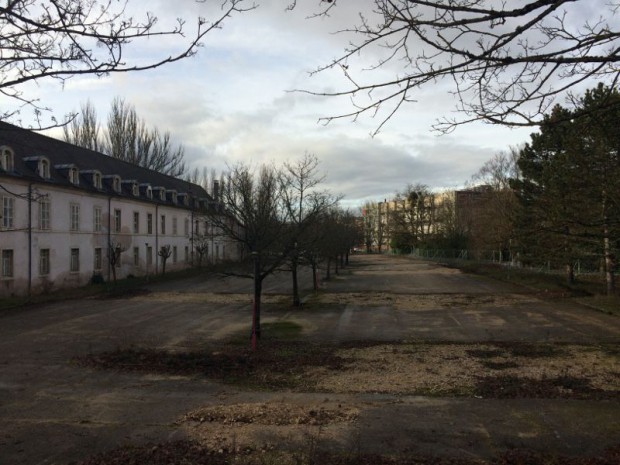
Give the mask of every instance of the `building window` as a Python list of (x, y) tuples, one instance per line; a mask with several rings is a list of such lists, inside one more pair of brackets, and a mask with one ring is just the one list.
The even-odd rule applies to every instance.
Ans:
[(114, 192), (120, 193), (121, 191), (121, 181), (120, 177), (116, 176), (114, 176), (113, 179), (113, 188)]
[(14, 212), (15, 200), (13, 197), (3, 196), (2, 215), (2, 227), (5, 229), (12, 229), (14, 226)]
[(12, 172), (14, 168), (13, 152), (8, 147), (2, 147), (0, 154), (0, 168), (7, 172)]
[(45, 276), (49, 275), (50, 271), (50, 249), (40, 249), (39, 260), (39, 276)]
[(133, 256), (134, 266), (138, 267), (139, 265), (139, 247), (134, 247), (133, 250)]
[(133, 215), (133, 230), (134, 234), (138, 234), (139, 232), (139, 222), (140, 224), (139, 217), (139, 212), (134, 212)]
[(79, 170), (76, 168), (71, 168), (69, 171), (69, 182), (75, 185), (79, 185)]
[(93, 174), (93, 184), (96, 189), (102, 189), (102, 178), (100, 173), (97, 172)]
[(70, 271), (73, 272), (79, 272), (80, 268), (79, 257), (79, 248), (72, 248), (70, 251)]
[(149, 234), (153, 234), (153, 215), (150, 213), (148, 213), (147, 216), (147, 233)]
[(146, 189), (146, 196), (148, 199), (152, 199), (153, 198), (152, 189), (149, 185)]
[(2, 250), (2, 278), (13, 278), (13, 249)]
[(173, 235), (177, 235), (178, 234), (177, 219), (178, 218), (174, 217), (172, 219), (172, 233)]
[(187, 246), (185, 246), (184, 251), (184, 261), (186, 264), (189, 263), (189, 247)]
[(187, 218), (185, 218), (184, 223), (184, 235), (187, 236), (189, 235), (189, 219)]
[(137, 182), (133, 182), (135, 183), (132, 183), (132, 195), (135, 196), (139, 196), (139, 186)]
[(147, 255), (146, 258), (146, 262), (147, 266), (151, 266), (153, 261), (153, 255), (152, 248), (151, 246), (147, 246), (146, 251)]
[(79, 204), (71, 203), (70, 206), (70, 231), (79, 231), (80, 217), (80, 206)]
[(114, 212), (114, 232), (116, 233), (120, 233), (121, 231), (121, 210), (119, 209), (115, 209)]
[(177, 263), (178, 256), (177, 253), (177, 246), (173, 246), (172, 253), (172, 261), (173, 263)]
[(94, 251), (94, 270), (101, 270), (103, 261), (102, 248), (95, 248)]
[(102, 230), (102, 209), (101, 207), (95, 206), (93, 211), (94, 225), (94, 231), (97, 232), (101, 232)]
[(164, 235), (166, 234), (166, 219), (165, 215), (161, 215), (161, 234)]
[(50, 164), (48, 160), (46, 159), (41, 159), (39, 162), (38, 168), (39, 174), (42, 178), (47, 179), (51, 178), (50, 177)]
[(50, 222), (51, 206), (49, 198), (42, 198), (39, 202), (39, 230), (50, 230)]

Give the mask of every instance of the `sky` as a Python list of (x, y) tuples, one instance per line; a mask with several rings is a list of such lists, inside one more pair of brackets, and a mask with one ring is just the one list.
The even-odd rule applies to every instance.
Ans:
[[(438, 135), (431, 128), (438, 118), (451, 116), (456, 103), (449, 92), (449, 84), (441, 82), (427, 86), (417, 95), (418, 101), (402, 108), (376, 136), (370, 135), (382, 121), (370, 115), (334, 121), (327, 125), (319, 122), (320, 118), (349, 112), (352, 108), (349, 100), (308, 95), (294, 90), (328, 91), (340, 88), (346, 83), (340, 72), (329, 71), (312, 75), (312, 71), (340, 55), (351, 37), (333, 33), (353, 21), (360, 2), (341, 3), (330, 17), (308, 19), (319, 0), (308, 0), (292, 11), (286, 11), (287, 0), (261, 0), (257, 8), (228, 18), (222, 28), (209, 33), (196, 56), (178, 63), (147, 72), (73, 78), (60, 87), (56, 82), (41, 82), (30, 90), (59, 116), (76, 110), (88, 99), (96, 107), (100, 121), (105, 121), (112, 100), (118, 96), (133, 105), (147, 124), (169, 132), (175, 142), (184, 146), (186, 160), (191, 169), (204, 167), (221, 171), (238, 162), (255, 164), (292, 161), (310, 152), (320, 159), (320, 169), (326, 176), (324, 187), (343, 197), (343, 207), (357, 208), (365, 201), (387, 199), (410, 184), (424, 184), (436, 191), (463, 187), (485, 162), (498, 153), (528, 141), (533, 128), (515, 129), (474, 122), (458, 128), (452, 134)], [(204, 4), (186, 0), (152, 0), (147, 7), (159, 17), (163, 28), (172, 17), (213, 16), (214, 11)], [(174, 48), (175, 41), (152, 40), (128, 59), (143, 60)], [(60, 130), (53, 130), (50, 135), (60, 137)]]

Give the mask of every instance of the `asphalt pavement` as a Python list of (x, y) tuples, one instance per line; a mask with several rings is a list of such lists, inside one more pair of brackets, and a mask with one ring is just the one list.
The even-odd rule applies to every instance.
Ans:
[[(64, 464), (122, 445), (163, 441), (184, 437), (176, 421), (186, 412), (205, 404), (314, 399), (318, 394), (247, 392), (197, 377), (165, 376), (86, 369), (71, 362), (75, 356), (133, 346), (180, 350), (206, 341), (217, 342), (239, 331), (249, 330), (252, 310), (251, 282), (240, 278), (202, 277), (150, 286), (147, 293), (126, 298), (73, 300), (27, 308), (0, 315), (0, 465)], [(284, 274), (266, 280), (264, 294), (280, 304), (263, 306), (263, 321), (295, 321), (304, 328), (303, 337), (309, 340), (342, 341), (351, 340), (476, 342), (485, 341), (530, 341), (620, 344), (620, 319), (564, 300), (546, 302), (528, 294), (527, 290), (423, 262), (393, 257), (356, 255), (339, 276), (321, 285), (323, 295), (348, 295), (346, 305), (326, 305), (306, 310), (281, 305), (290, 297), (290, 278)], [(432, 453), (460, 453), (472, 449), (481, 457), (509, 447), (544, 447), (564, 453), (594, 452), (620, 442), (620, 401), (436, 398), (366, 394), (328, 396), (332, 399), (354, 400), (368, 405), (354, 433), (371, 453), (391, 448)], [(412, 308), (398, 308), (390, 304), (390, 294), (411, 296)], [(309, 302), (313, 298), (307, 273), (302, 284), (302, 297)], [(455, 296), (468, 303), (466, 311), (453, 303)], [(499, 295), (507, 299), (489, 300), (478, 309), (476, 299), (493, 299)], [(379, 427), (391, 422), (392, 428)]]

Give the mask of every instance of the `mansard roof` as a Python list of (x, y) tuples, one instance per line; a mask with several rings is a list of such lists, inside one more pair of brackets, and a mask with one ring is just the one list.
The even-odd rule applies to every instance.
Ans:
[[(16, 177), (31, 181), (75, 188), (101, 193), (102, 191), (87, 183), (81, 184), (77, 187), (71, 184), (65, 173), (56, 168), (62, 166), (75, 165), (81, 172), (98, 171), (104, 176), (118, 175), (123, 180), (137, 181), (140, 185), (149, 184), (154, 187), (158, 186), (164, 188), (168, 191), (175, 191), (180, 194), (184, 193), (195, 199), (211, 198), (202, 187), (184, 180), (170, 176), (121, 160), (22, 128), (0, 121), (0, 146), (7, 146), (11, 148), (14, 154), (13, 172), (4, 173), (0, 169), (0, 174)], [(27, 160), (35, 160), (39, 157), (46, 157), (50, 162), (50, 179), (41, 179), (33, 162), (26, 163)], [(124, 190), (118, 193), (105, 185), (103, 191), (110, 195), (132, 197), (132, 195)], [(150, 199), (141, 192), (140, 199), (151, 202), (162, 203), (172, 203), (168, 198), (164, 201), (157, 198)]]

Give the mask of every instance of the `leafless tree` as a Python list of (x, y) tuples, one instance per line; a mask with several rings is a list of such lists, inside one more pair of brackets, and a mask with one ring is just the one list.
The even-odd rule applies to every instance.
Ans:
[(164, 245), (166, 246), (162, 246), (158, 252), (158, 254), (162, 259), (162, 274), (164, 275), (166, 271), (166, 263), (168, 259), (172, 254), (171, 247), (170, 245)]
[(477, 173), (472, 176), (472, 190), (476, 191), (477, 204), (471, 213), (476, 218), (471, 218), (469, 233), (469, 244), (473, 249), (484, 250), (498, 250), (501, 258), (506, 251), (510, 256), (515, 232), (515, 223), (519, 208), (519, 201), (511, 186), (511, 182), (518, 180), (520, 175), (517, 163), (520, 148), (512, 148), (507, 152), (500, 152), (484, 163)]
[[(46, 126), (41, 119), (42, 112), (51, 110), (22, 90), (25, 84), (54, 78), (62, 84), (69, 78), (80, 75), (90, 75), (103, 76), (108, 74), (148, 70), (181, 60), (196, 54), (206, 34), (220, 27), (225, 19), (232, 15), (255, 7), (246, 0), (221, 0), (221, 9), (214, 19), (198, 17), (193, 28), (184, 19), (178, 18), (173, 26), (166, 28), (158, 27), (158, 17), (147, 11), (142, 19), (137, 19), (130, 11), (130, 0), (119, 1), (105, 0), (62, 0), (43, 2), (32, 0), (7, 0), (0, 8), (0, 47), (3, 51), (0, 60), (0, 93), (16, 103), (14, 108), (0, 112), (0, 119), (17, 118), (24, 107), (33, 108), (40, 127)], [(127, 60), (131, 55), (143, 57), (138, 52), (142, 44), (158, 40), (179, 44), (172, 53), (166, 52), (149, 60)], [(58, 121), (52, 117), (52, 126)]]
[(219, 201), (213, 204), (206, 214), (222, 235), (243, 246), (244, 250), (250, 254), (246, 263), (249, 267), (247, 271), (241, 270), (230, 274), (254, 279), (254, 306), (253, 336), (260, 338), (260, 312), (263, 280), (279, 267), (290, 253), (290, 246), (287, 238), (290, 231), (289, 224), (290, 218), (283, 202), (281, 172), (274, 165), (262, 165), (257, 169), (245, 164), (238, 164), (229, 168), (224, 184), (220, 189)]
[(435, 196), (430, 190), (428, 186), (421, 184), (407, 186), (403, 191), (396, 194), (391, 211), (389, 213), (389, 217), (392, 245), (398, 245), (398, 249), (415, 247), (424, 242), (428, 236), (436, 232), (437, 225), (435, 219), (436, 210), (435, 205)]
[(316, 189), (326, 177), (318, 172), (319, 160), (315, 155), (307, 153), (295, 162), (285, 163), (281, 176), (281, 187), (286, 215), (290, 220), (290, 235), (289, 240), (292, 244), (291, 252), (287, 263), (291, 272), (293, 288), (293, 306), (300, 306), (300, 300), (298, 282), (298, 268), (300, 260), (304, 258), (306, 249), (311, 249), (318, 238), (312, 234), (311, 226), (319, 221), (322, 215), (338, 203), (339, 199), (326, 191)]
[(117, 279), (116, 268), (121, 266), (121, 257), (123, 252), (127, 250), (127, 246), (122, 243), (122, 241), (118, 241), (113, 239), (108, 242), (108, 263), (112, 274), (113, 280), (116, 284)]
[(95, 151), (100, 151), (103, 147), (100, 132), (100, 127), (95, 107), (89, 100), (81, 106), (80, 114), (73, 119), (68, 125), (63, 126), (63, 136), (64, 140), (72, 144)]
[(181, 176), (186, 170), (184, 160), (184, 150), (183, 146), (172, 147), (170, 132), (160, 133), (157, 128), (148, 128), (145, 121), (139, 117), (134, 106), (117, 97), (112, 103), (106, 126), (106, 131), (100, 135), (100, 127), (94, 107), (88, 102), (82, 106), (80, 114), (68, 125), (64, 127), (64, 140), (73, 144), (94, 150), (100, 151), (110, 156), (172, 176)]
[[(331, 96), (349, 96), (354, 106), (350, 112), (324, 118), (325, 123), (340, 118), (356, 118), (366, 113), (380, 116), (377, 132), (406, 103), (415, 102), (417, 90), (433, 86), (444, 79), (450, 82), (460, 117), (440, 119), (433, 128), (441, 132), (450, 132), (459, 125), (478, 120), (510, 126), (530, 126), (540, 124), (545, 113), (562, 97), (571, 98), (571, 90), (586, 82), (590, 85), (603, 81), (614, 88), (620, 76), (617, 64), (620, 60), (620, 35), (617, 3), (606, 0), (527, 0), (520, 2), (481, 0), (373, 0), (372, 7), (360, 12), (358, 24), (339, 31), (356, 37), (338, 58), (317, 69), (316, 73), (340, 68), (349, 85), (336, 91), (310, 91), (314, 95)], [(339, 1), (320, 1), (323, 6), (316, 16), (327, 16)], [(361, 57), (375, 60), (374, 65), (362, 70), (357, 60)], [(611, 98), (602, 105), (614, 103)], [(362, 71), (371, 72), (370, 79)]]
[(202, 267), (203, 261), (208, 257), (209, 247), (212, 237), (206, 234), (194, 234), (192, 238), (193, 242), (193, 248), (197, 256), (197, 265), (199, 268)]

